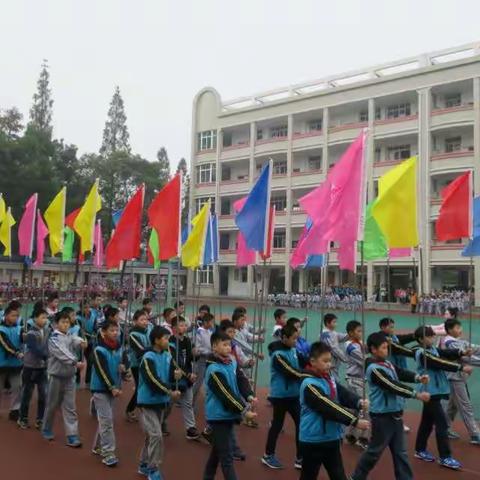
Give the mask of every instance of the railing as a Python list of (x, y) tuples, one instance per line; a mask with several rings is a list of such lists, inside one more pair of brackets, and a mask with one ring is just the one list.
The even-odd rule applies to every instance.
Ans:
[(468, 102), (470, 103), (463, 104), (458, 106), (437, 108), (432, 109), (431, 114), (432, 116), (446, 114), (460, 111), (464, 111), (473, 110), (473, 102)]
[(405, 160), (404, 159), (402, 160), (384, 160), (374, 161), (373, 165), (374, 167), (378, 167), (393, 166), (398, 164)]
[(222, 147), (222, 151), (229, 151), (239, 149), (246, 148), (250, 146), (250, 142), (248, 141), (244, 142), (240, 142), (236, 144), (234, 144), (230, 146), (224, 146)]
[(197, 155), (201, 155), (211, 153), (215, 153), (216, 151), (216, 149), (212, 149), (214, 148), (210, 149), (202, 150), (197, 150)]
[(281, 137), (272, 137), (260, 140), (256, 140), (255, 143), (255, 145), (260, 145), (277, 142), (282, 142), (287, 140), (288, 136), (283, 136)]
[(346, 130), (361, 128), (367, 127), (368, 126), (368, 122), (352, 122), (350, 123), (340, 124), (333, 126), (329, 127), (328, 131), (331, 133)]
[(311, 130), (313, 131), (305, 132), (294, 132), (293, 134), (293, 138), (294, 140), (298, 139), (311, 137), (318, 136), (322, 136), (323, 134), (323, 130)]
[(375, 120), (373, 125), (381, 125), (400, 122), (405, 122), (414, 120), (418, 119), (418, 114), (413, 114), (411, 115), (407, 115), (389, 118)]
[(474, 148), (472, 147), (467, 147), (469, 148), (447, 152), (436, 152), (432, 154), (430, 158), (432, 161), (446, 159), (451, 158), (455, 158), (473, 156), (474, 154)]
[(200, 188), (211, 187), (216, 185), (216, 182), (200, 182), (195, 184), (195, 188)]
[(294, 172), (296, 171), (292, 171), (292, 176), (312, 175), (323, 173), (321, 169), (311, 169), (313, 170), (300, 171)]
[(220, 181), (220, 185), (226, 185), (242, 183), (247, 183), (249, 182), (249, 178), (247, 177), (248, 178), (241, 179), (225, 180)]

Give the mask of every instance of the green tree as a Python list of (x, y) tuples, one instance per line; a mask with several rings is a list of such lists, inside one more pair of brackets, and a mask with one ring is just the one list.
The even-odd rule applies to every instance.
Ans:
[(49, 68), (47, 60), (43, 60), (42, 66), (39, 78), (37, 82), (37, 90), (33, 97), (33, 103), (30, 112), (30, 118), (29, 127), (42, 131), (51, 136), (52, 130), (52, 114), (53, 100), (51, 96)]
[(129, 134), (126, 122), (127, 118), (125, 112), (124, 103), (118, 86), (117, 86), (113, 95), (108, 112), (103, 134), (102, 144), (100, 150), (100, 154), (107, 156), (117, 152), (121, 152), (130, 153), (131, 149), (129, 142)]
[(170, 163), (168, 155), (166, 148), (162, 146), (158, 151), (157, 154), (157, 159), (159, 164), (158, 167), (160, 172), (160, 176), (163, 180), (165, 184), (168, 180), (170, 176)]
[(190, 184), (190, 177), (188, 173), (187, 164), (186, 160), (182, 157), (179, 162), (177, 166), (176, 173), (182, 173), (182, 225), (188, 221), (189, 210)]
[(23, 129), (22, 121), (23, 117), (19, 110), (15, 107), (1, 111), (0, 112), (0, 132), (4, 134), (7, 138), (12, 139), (18, 138)]

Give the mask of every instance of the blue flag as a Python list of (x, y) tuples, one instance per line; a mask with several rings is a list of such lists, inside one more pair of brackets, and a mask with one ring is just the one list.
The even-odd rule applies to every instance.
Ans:
[(214, 214), (210, 214), (205, 243), (203, 262), (203, 266), (206, 266), (218, 262), (218, 227), (217, 216)]
[[(303, 267), (305, 269), (322, 268), (325, 264), (325, 256), (323, 255), (309, 255)], [(313, 223), (310, 217), (307, 217), (305, 228), (309, 231), (313, 225)]]
[(268, 235), (268, 227), (270, 200), (271, 186), (272, 161), (269, 161), (263, 168), (261, 173), (248, 196), (244, 206), (236, 216), (235, 221), (237, 226), (243, 235), (248, 248), (255, 251), (267, 251)]
[(117, 210), (112, 213), (112, 216), (114, 228), (116, 228), (119, 221), (123, 213), (123, 209), (119, 210)]
[(473, 238), (465, 248), (462, 252), (462, 256), (469, 257), (480, 256), (480, 197), (475, 197), (473, 203)]

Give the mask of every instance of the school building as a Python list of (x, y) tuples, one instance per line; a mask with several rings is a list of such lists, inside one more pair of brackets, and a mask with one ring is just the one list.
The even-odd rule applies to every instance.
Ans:
[[(434, 222), (438, 215), (441, 189), (461, 173), (472, 170), (476, 195), (480, 194), (480, 42), (418, 56), (232, 100), (226, 100), (212, 87), (203, 88), (193, 100), (191, 151), (191, 215), (195, 214), (209, 198), (219, 218), (220, 264), (197, 271), (195, 281), (190, 273), (189, 289), (195, 282), (202, 295), (254, 296), (254, 268), (236, 268), (236, 229), (233, 203), (247, 194), (265, 162), (273, 160), (273, 188), (271, 198), (277, 213), (272, 257), (267, 264), (267, 285), (270, 292), (304, 292), (319, 284), (319, 271), (292, 270), (289, 265), (290, 255), (298, 240), (307, 217), (299, 206), (298, 199), (320, 184), (331, 166), (335, 164), (363, 128), (368, 127), (370, 133), (367, 148), (369, 200), (376, 196), (378, 178), (403, 160), (413, 155), (418, 155), (418, 217), (423, 263), (421, 270), (425, 292), (444, 287), (468, 288), (470, 280), (470, 259), (460, 255), (466, 241), (440, 242), (435, 237)], [(414, 269), (418, 267), (419, 255), (417, 250), (414, 258), (390, 259), (390, 275), (392, 288), (415, 286)], [(387, 261), (367, 262), (366, 273), (369, 296), (386, 281)], [(328, 282), (337, 285), (355, 281), (353, 275), (339, 270), (334, 247), (329, 260)], [(480, 263), (474, 261), (474, 271), (478, 279)]]

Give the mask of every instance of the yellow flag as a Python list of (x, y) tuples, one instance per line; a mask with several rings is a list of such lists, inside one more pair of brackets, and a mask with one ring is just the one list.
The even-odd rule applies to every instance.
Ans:
[(204, 204), (200, 211), (192, 220), (192, 229), (185, 243), (182, 248), (181, 258), (183, 266), (192, 269), (200, 267), (203, 262), (204, 251), (207, 232), (210, 208), (210, 200)]
[(81, 243), (80, 249), (82, 254), (86, 252), (91, 252), (93, 249), (93, 244), (94, 230), (96, 218), (96, 214), (101, 208), (101, 201), (98, 189), (98, 179), (97, 179), (86, 198), (85, 202), (74, 222), (74, 230), (79, 235)]
[(5, 217), (6, 213), (6, 205), (2, 195), (0, 192), (0, 224), (2, 223)]
[(0, 227), (0, 242), (5, 246), (3, 255), (10, 257), (11, 255), (11, 229), (16, 223), (11, 213), (10, 206), (6, 213), (3, 221)]
[(52, 256), (63, 251), (63, 234), (65, 218), (66, 194), (66, 187), (63, 187), (53, 200), (45, 211), (44, 216), (49, 232), (49, 243)]
[(414, 247), (418, 245), (417, 208), (416, 157), (412, 157), (391, 170), (379, 179), (379, 194), (373, 207), (373, 215), (385, 237), (389, 248), (403, 248)]

